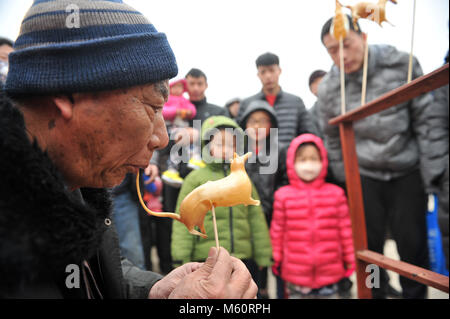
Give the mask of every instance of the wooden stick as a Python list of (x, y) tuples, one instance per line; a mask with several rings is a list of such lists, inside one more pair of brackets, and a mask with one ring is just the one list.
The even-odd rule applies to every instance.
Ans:
[(346, 109), (345, 104), (346, 99), (345, 96), (345, 72), (344, 59), (344, 55), (343, 40), (342, 37), (339, 41), (340, 63), (340, 72), (341, 92), (341, 115), (345, 114)]
[(408, 76), (407, 83), (410, 83), (412, 79), (412, 75), (413, 57), (414, 37), (415, 31), (415, 25), (416, 7), (416, 0), (414, 0), (413, 11), (413, 22), (412, 27), (411, 44), (411, 48), (409, 61)]
[(369, 52), (368, 43), (368, 35), (366, 35), (365, 55), (364, 58), (363, 76), (362, 85), (361, 102), (361, 106), (365, 105), (366, 101), (367, 80), (368, 58), (368, 50)]
[(220, 247), (219, 244), (218, 235), (216, 219), (215, 210), (215, 208), (212, 202), (211, 201), (212, 207), (213, 224), (214, 230), (215, 239), (217, 251), (218, 254), (219, 248)]

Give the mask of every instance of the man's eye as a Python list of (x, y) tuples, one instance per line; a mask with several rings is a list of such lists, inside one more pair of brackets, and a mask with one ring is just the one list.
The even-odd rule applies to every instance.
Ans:
[(158, 111), (160, 111), (160, 108), (152, 105), (149, 105), (153, 110), (156, 114)]
[(143, 103), (147, 106), (151, 108), (152, 108), (152, 110), (156, 113), (160, 112), (162, 111), (162, 107), (157, 106), (146, 103)]

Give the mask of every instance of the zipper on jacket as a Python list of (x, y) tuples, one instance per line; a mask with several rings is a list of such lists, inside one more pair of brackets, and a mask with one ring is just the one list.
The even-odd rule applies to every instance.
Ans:
[(313, 256), (312, 255), (313, 264), (312, 279), (313, 285), (316, 281), (316, 259), (315, 252), (316, 240), (315, 236), (316, 230), (316, 224), (315, 215), (313, 211), (311, 209), (311, 202), (310, 197), (311, 199), (311, 194), (310, 190), (307, 190), (308, 200), (308, 207), (309, 213), (312, 218), (312, 231), (313, 229), (312, 236), (312, 249), (311, 249)]
[[(230, 236), (230, 244), (231, 246), (230, 251), (231, 249), (230, 254), (234, 253), (234, 244), (233, 223), (232, 218), (233, 216), (232, 211), (232, 207), (229, 207), (229, 218)], [(225, 178), (227, 175), (227, 170), (225, 164), (223, 162), (222, 166), (224, 175)]]

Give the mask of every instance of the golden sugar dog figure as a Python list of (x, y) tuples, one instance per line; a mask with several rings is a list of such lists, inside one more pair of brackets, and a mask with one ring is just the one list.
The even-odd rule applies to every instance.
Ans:
[(386, 18), (386, 5), (388, 1), (393, 2), (391, 3), (397, 4), (397, 0), (379, 0), (378, 3), (362, 2), (358, 3), (353, 6), (344, 6), (350, 9), (352, 13), (352, 17), (354, 28), (358, 31), (357, 21), (362, 18), (375, 22), (382, 26), (382, 22), (387, 22), (391, 24)]
[[(231, 171), (229, 175), (221, 179), (214, 181), (210, 181), (196, 188), (184, 198), (179, 208), (180, 214), (170, 213), (159, 213), (150, 211), (143, 203), (140, 196), (139, 185), (137, 184), (139, 197), (144, 208), (149, 214), (160, 217), (168, 217), (179, 221), (186, 225), (190, 233), (205, 238), (207, 237), (204, 227), (204, 220), (206, 213), (214, 207), (229, 207), (242, 204), (246, 205), (259, 205), (260, 201), (251, 198), (252, 189), (252, 185), (245, 169), (245, 163), (252, 154), (251, 152), (239, 157), (235, 152), (230, 167)], [(199, 227), (201, 232), (195, 230), (195, 226)]]

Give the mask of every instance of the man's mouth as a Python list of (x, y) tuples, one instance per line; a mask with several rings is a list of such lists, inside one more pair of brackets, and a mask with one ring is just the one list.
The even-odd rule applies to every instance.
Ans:
[(131, 170), (132, 172), (136, 174), (140, 169), (144, 169), (149, 165), (135, 164), (126, 164), (125, 166)]

